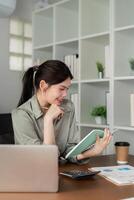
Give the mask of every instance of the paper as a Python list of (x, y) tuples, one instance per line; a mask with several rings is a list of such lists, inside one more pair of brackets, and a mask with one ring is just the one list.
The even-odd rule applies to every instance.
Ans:
[(98, 171), (102, 171), (98, 174), (101, 175), (108, 180), (118, 185), (125, 185), (134, 184), (134, 167), (129, 165), (120, 165), (118, 166), (99, 167), (95, 167), (88, 170)]

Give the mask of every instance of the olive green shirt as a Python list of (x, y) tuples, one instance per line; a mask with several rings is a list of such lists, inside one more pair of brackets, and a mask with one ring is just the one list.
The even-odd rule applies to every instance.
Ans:
[[(41, 110), (39, 104), (35, 95), (33, 97), (19, 107), (12, 111), (12, 116), (13, 126), (15, 138), (15, 143), (18, 144), (30, 144), (28, 145), (35, 144), (43, 144), (44, 126), (43, 128), (44, 122), (44, 114)], [(76, 126), (75, 115), (74, 107), (73, 103), (69, 100), (65, 99), (61, 105), (64, 109), (64, 113), (63, 117), (59, 120), (58, 119), (54, 120), (54, 126), (56, 143), (59, 149), (60, 155), (61, 156), (65, 157), (65, 156), (80, 140), (80, 136)], [(76, 159), (73, 159), (74, 162), (76, 162)]]

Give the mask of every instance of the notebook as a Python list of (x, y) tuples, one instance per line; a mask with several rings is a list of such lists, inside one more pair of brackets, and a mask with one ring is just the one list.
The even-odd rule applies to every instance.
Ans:
[(95, 129), (93, 130), (86, 135), (71, 151), (67, 154), (65, 158), (67, 159), (67, 158), (75, 156), (83, 152), (88, 149), (95, 143), (97, 135), (98, 136), (101, 138), (104, 136), (104, 132), (103, 130)]
[(0, 145), (0, 192), (57, 192), (58, 190), (59, 175), (58, 174), (58, 150), (57, 146), (53, 145)]

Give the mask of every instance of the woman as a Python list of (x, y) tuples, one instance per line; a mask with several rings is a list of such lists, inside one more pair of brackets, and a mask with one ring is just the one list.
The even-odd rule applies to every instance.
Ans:
[[(32, 67), (27, 70), (24, 75), (23, 80), (23, 88), (21, 97), (17, 108), (12, 112), (12, 116), (15, 139), (15, 144), (57, 144), (59, 149), (59, 154), (63, 157), (79, 142), (80, 138), (76, 127), (74, 106), (70, 100), (65, 99), (73, 77), (69, 69), (63, 62), (56, 60), (50, 60), (43, 63), (37, 67)], [(94, 156), (99, 154), (103, 151), (110, 141), (111, 135), (108, 129), (105, 129), (105, 136), (101, 139), (97, 138), (94, 148), (90, 149), (79, 155), (70, 159), (71, 162), (85, 162), (89, 157)]]

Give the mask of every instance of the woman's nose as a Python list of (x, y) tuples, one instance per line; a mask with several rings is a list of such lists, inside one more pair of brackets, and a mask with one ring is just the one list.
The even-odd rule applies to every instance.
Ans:
[(66, 89), (63, 93), (63, 97), (66, 97), (67, 96), (67, 92)]

